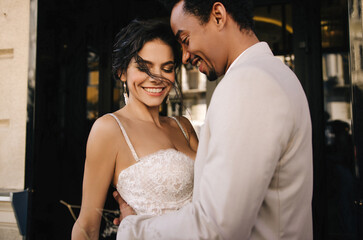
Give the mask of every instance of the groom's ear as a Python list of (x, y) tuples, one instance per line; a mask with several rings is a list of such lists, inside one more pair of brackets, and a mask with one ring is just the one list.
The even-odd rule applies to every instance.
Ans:
[(227, 12), (223, 4), (219, 2), (217, 2), (213, 4), (212, 10), (210, 16), (210, 20), (216, 25), (219, 30), (223, 29), (225, 25), (227, 17)]

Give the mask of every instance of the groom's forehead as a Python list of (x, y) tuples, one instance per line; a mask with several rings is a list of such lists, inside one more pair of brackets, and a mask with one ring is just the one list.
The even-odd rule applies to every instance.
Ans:
[(182, 14), (183, 16), (184, 14), (185, 13), (183, 8), (184, 4), (182, 1), (180, 2), (178, 2), (173, 8), (171, 12), (171, 16), (170, 19), (171, 21), (176, 20), (182, 18)]
[(178, 30), (186, 30), (191, 27), (196, 26), (194, 25), (199, 24), (198, 18), (196, 16), (185, 11), (183, 7), (184, 5), (183, 0), (175, 5), (171, 13), (170, 22), (172, 28), (174, 32), (174, 34), (176, 34)]

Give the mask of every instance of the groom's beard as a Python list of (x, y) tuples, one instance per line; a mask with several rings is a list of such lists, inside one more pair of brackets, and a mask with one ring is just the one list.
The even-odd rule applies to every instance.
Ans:
[(217, 80), (218, 76), (214, 67), (210, 66), (207, 64), (206, 63), (207, 69), (207, 73), (203, 73), (207, 76), (207, 78), (209, 81), (213, 81)]
[(216, 72), (215, 69), (212, 68), (211, 70), (210, 68), (208, 74), (206, 74), (207, 78), (209, 81), (213, 81), (217, 80), (218, 77)]

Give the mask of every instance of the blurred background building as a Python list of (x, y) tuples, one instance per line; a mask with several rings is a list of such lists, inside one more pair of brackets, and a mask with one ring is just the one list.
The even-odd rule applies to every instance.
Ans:
[[(96, 119), (106, 113), (114, 111), (124, 105), (120, 92), (120, 83), (113, 80), (111, 74), (111, 58), (113, 39), (118, 30), (134, 18), (146, 19), (157, 18), (168, 19), (169, 13), (155, 0), (0, 0), (0, 239), (53, 239), (70, 239), (70, 233), (81, 202), (81, 193), (86, 141), (91, 127)], [(363, 168), (363, 21), (362, 2), (358, 0), (322, 0), (318, 1), (268, 0), (254, 0), (256, 32), (259, 39), (268, 43), (276, 56), (297, 74), (308, 98), (313, 127), (314, 167), (314, 194), (313, 199), (314, 239), (363, 239), (363, 190), (361, 177)], [(160, 114), (167, 115), (183, 114), (191, 120), (197, 132), (202, 126), (211, 96), (219, 81), (209, 82), (193, 67), (186, 65), (179, 74), (184, 101), (174, 99), (161, 107)], [(14, 206), (12, 195), (24, 190), (29, 196), (23, 203), (26, 210), (26, 232), (18, 230), (23, 224)], [(100, 239), (115, 239), (108, 222), (114, 217), (105, 211)], [(110, 194), (105, 209), (118, 209)]]

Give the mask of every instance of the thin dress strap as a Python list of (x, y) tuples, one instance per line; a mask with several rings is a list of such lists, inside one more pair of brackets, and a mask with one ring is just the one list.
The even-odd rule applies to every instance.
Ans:
[(127, 144), (128, 144), (129, 147), (133, 156), (136, 161), (139, 161), (139, 159), (133, 146), (131, 143), (129, 138), (124, 128), (118, 118), (112, 113), (108, 114), (111, 115), (117, 122), (123, 134)]
[(184, 129), (178, 119), (173, 116), (169, 117), (173, 119), (174, 119), (177, 123), (181, 130), (187, 141), (189, 142), (189, 139)]

